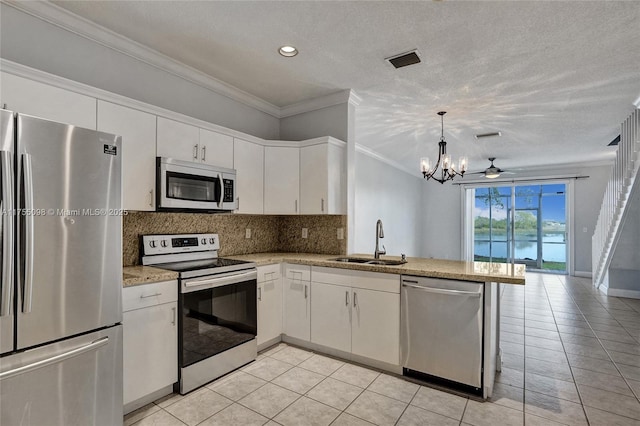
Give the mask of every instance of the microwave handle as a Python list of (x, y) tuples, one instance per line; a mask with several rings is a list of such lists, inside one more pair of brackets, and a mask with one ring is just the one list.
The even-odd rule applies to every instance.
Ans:
[(217, 180), (215, 199), (216, 199), (218, 204), (218, 208), (222, 208), (223, 198), (223, 179), (222, 174), (219, 174)]

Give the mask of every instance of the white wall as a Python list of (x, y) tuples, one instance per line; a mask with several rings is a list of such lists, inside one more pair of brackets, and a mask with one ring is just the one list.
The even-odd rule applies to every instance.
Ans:
[(422, 223), (423, 229), (421, 251), (421, 256), (435, 258), (457, 260), (462, 260), (461, 246), (462, 238), (462, 210), (461, 187), (450, 182), (442, 184), (431, 180), (427, 181), (423, 179), (421, 191), (422, 195)]
[(279, 119), (155, 67), (10, 7), (3, 3), (0, 6), (0, 56), (5, 59), (144, 102), (266, 139), (279, 139)]
[[(461, 186), (449, 183), (441, 184), (429, 181), (424, 183), (422, 206), (424, 212), (422, 256), (458, 260), (462, 260), (462, 203)], [(579, 272), (591, 272), (591, 240), (611, 166), (585, 167), (574, 166), (569, 169), (559, 170), (551, 169), (518, 173), (518, 178), (526, 177), (531, 179), (562, 176), (590, 176), (585, 179), (574, 180), (574, 217), (572, 229), (574, 240), (573, 250), (574, 254), (574, 269)], [(506, 181), (496, 180), (497, 185)]]
[(632, 195), (627, 205), (626, 217), (621, 229), (621, 235), (615, 250), (610, 266), (609, 271), (608, 284), (609, 290), (619, 290), (634, 291), (639, 293), (636, 297), (640, 296), (640, 178), (637, 176)]
[(357, 152), (355, 158), (355, 182), (354, 231), (353, 252), (373, 254), (375, 247), (375, 239), (376, 223), (378, 219), (382, 219), (385, 237), (379, 243), (385, 245), (388, 255), (399, 255), (404, 252), (407, 256), (419, 256), (422, 231), (421, 192), (422, 179), (403, 172), (365, 154)]
[(346, 142), (348, 138), (348, 103), (344, 103), (328, 107), (283, 118), (280, 121), (280, 138), (283, 140), (302, 140), (325, 136), (330, 136)]

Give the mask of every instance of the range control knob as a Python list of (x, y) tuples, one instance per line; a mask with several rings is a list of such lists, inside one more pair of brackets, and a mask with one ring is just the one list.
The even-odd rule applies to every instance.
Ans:
[(206, 238), (202, 238), (201, 240), (201, 244), (204, 245), (206, 245), (207, 241)]
[(209, 241), (210, 244), (214, 244), (215, 242), (215, 238), (210, 238)]
[(156, 248), (156, 242), (155, 240), (151, 240), (149, 243), (150, 247), (152, 248)]
[(167, 247), (167, 242), (166, 240), (162, 240), (161, 243), (161, 247)]

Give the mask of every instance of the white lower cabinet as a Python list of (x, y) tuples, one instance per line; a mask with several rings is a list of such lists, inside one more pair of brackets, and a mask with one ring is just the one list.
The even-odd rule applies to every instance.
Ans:
[(328, 347), (394, 365), (399, 365), (400, 329), (400, 279), (399, 275), (348, 270), (333, 268), (313, 267), (311, 272), (312, 286), (311, 313), (311, 342)]
[(259, 346), (264, 343), (280, 337), (282, 332), (282, 318), (283, 306), (282, 281), (280, 271), (281, 264), (258, 266), (257, 299), (257, 316), (258, 320), (257, 343)]
[(123, 395), (125, 411), (131, 411), (139, 407), (132, 404), (169, 386), (177, 381), (178, 368), (177, 321), (177, 281), (168, 281), (123, 288)]
[(283, 300), (284, 304), (283, 315), (283, 323), (284, 333), (288, 336), (306, 341), (310, 341), (310, 321), (311, 317), (310, 306), (311, 293), (310, 284), (310, 266), (285, 264), (283, 267), (284, 274), (283, 279)]
[(353, 300), (356, 304), (353, 309), (352, 320), (351, 351), (355, 354), (397, 365), (399, 364), (400, 333), (400, 294), (365, 289), (353, 288)]
[(351, 288), (343, 286), (312, 282), (312, 290), (313, 298), (311, 301), (311, 342), (343, 351), (351, 353)]

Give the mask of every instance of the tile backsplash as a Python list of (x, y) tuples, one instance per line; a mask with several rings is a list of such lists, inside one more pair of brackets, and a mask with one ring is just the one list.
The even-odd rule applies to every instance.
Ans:
[[(130, 211), (123, 219), (123, 266), (138, 265), (140, 260), (140, 236), (150, 234), (211, 233), (218, 233), (220, 240), (220, 256), (266, 252), (290, 252), (332, 254), (346, 254), (347, 246), (346, 235), (347, 215), (309, 215), (287, 216), (232, 214), (145, 212)], [(343, 228), (345, 239), (337, 240), (337, 228)], [(302, 239), (302, 228), (308, 228), (308, 238)], [(251, 238), (245, 238), (246, 229), (251, 229)]]

